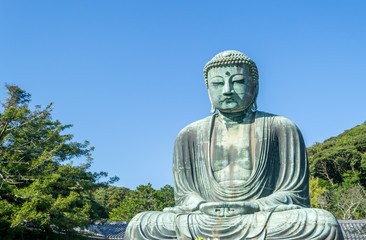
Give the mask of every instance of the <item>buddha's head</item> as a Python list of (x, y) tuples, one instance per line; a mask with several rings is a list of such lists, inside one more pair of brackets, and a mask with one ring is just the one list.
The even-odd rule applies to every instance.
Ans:
[(258, 85), (258, 71), (255, 63), (251, 59), (241, 52), (233, 50), (225, 51), (218, 54), (207, 63), (204, 68), (204, 76), (210, 99), (213, 106), (213, 112), (217, 109), (221, 112), (239, 112), (248, 109), (252, 109), (256, 110), (256, 100), (258, 93), (259, 86)]

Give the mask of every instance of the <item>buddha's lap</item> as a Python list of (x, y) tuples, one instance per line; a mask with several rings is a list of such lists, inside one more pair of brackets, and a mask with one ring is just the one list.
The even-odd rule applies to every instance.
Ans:
[(190, 221), (189, 225), (192, 226), (196, 224), (202, 224), (202, 222), (207, 222), (211, 225), (214, 226), (230, 224), (241, 222), (245, 222), (249, 224), (253, 224), (253, 219), (268, 218), (266, 222), (267, 229), (276, 229), (304, 224), (309, 225), (324, 225), (336, 227), (338, 224), (336, 219), (332, 214), (325, 210), (313, 208), (300, 208), (302, 209), (297, 209), (278, 212), (259, 212), (249, 215), (242, 215), (231, 217), (214, 217), (198, 212), (186, 214), (179, 214), (168, 212), (160, 212), (156, 211), (152, 212), (144, 212), (140, 213), (133, 218), (129, 224), (139, 226), (145, 226), (148, 228), (153, 228), (156, 226), (175, 231), (177, 225), (182, 224), (185, 222)]

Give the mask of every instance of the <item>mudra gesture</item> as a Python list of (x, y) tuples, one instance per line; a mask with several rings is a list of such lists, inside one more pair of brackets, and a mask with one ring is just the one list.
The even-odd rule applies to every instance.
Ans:
[(344, 239), (338, 223), (331, 213), (324, 210), (309, 208), (309, 191), (308, 186), (309, 174), (306, 150), (300, 131), (291, 121), (283, 117), (263, 112), (257, 111), (256, 100), (258, 93), (258, 72), (255, 63), (243, 53), (236, 51), (225, 51), (215, 56), (204, 68), (204, 76), (212, 106), (212, 116), (193, 123), (184, 128), (176, 138), (173, 164), (175, 207), (167, 208), (162, 212), (144, 212), (135, 216), (127, 227), (125, 239), (193, 239), (197, 238), (210, 239)]

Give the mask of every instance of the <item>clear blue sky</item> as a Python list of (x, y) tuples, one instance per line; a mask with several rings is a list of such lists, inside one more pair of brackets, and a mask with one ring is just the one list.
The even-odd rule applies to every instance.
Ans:
[(50, 102), (54, 102), (53, 118), (74, 125), (71, 131), (77, 141), (89, 140), (94, 147), (92, 171), (106, 171), (112, 176), (117, 175), (121, 179), (116, 185), (132, 188), (151, 182), (156, 189), (172, 182), (172, 154), (175, 137), (182, 128), (192, 122), (210, 115), (210, 105), (202, 74), (204, 64), (220, 51), (232, 49), (244, 52), (256, 62), (259, 69), (260, 87), (258, 102), (259, 110), (283, 115), (296, 123), (303, 133), (307, 146), (320, 142), (366, 121), (365, 101), (366, 83), (366, 1), (299, 1), (170, 1), (126, 1), (114, 0), (102, 1), (86, 0), (49, 1), (43, 0), (21, 1), (1, 0), (0, 5), (0, 101), (6, 99), (5, 83), (18, 85), (33, 95), (33, 104), (45, 106)]

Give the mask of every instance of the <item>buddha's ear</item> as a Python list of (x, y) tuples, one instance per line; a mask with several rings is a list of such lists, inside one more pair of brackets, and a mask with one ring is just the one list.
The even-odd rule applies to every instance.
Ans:
[(209, 92), (208, 90), (208, 94), (211, 104), (211, 112), (213, 115), (216, 111), (216, 107), (214, 105)]
[(257, 109), (257, 98), (259, 90), (259, 87), (258, 82), (257, 80), (255, 88), (255, 92), (253, 100), (252, 107), (251, 107), (253, 111), (256, 111)]
[(258, 110), (257, 109), (257, 103), (256, 99), (255, 99), (252, 105), (251, 109), (254, 111)]
[(214, 114), (215, 114), (216, 110), (215, 106), (212, 104), (211, 109), (211, 113)]

